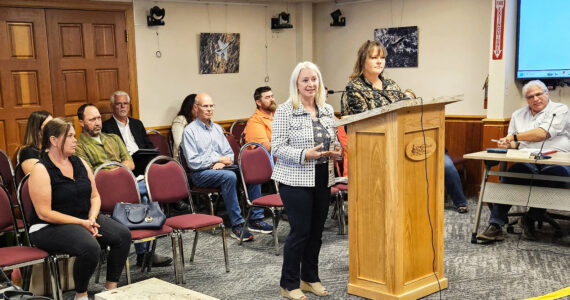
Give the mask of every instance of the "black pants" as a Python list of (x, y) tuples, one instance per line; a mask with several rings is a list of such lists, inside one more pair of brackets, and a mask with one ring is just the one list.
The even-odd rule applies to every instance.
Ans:
[(307, 282), (315, 282), (320, 281), (318, 274), (318, 258), (322, 242), (321, 239), (325, 221), (327, 217), (330, 200), (330, 189), (328, 186), (328, 164), (316, 164), (315, 183), (315, 187), (298, 187), (279, 184), (279, 191), (289, 218), (290, 231), (285, 243), (283, 253), (283, 262), (280, 286), (290, 291), (300, 287), (300, 279)]
[(31, 242), (39, 248), (51, 253), (59, 253), (68, 254), (76, 257), (73, 269), (73, 276), (75, 284), (75, 291), (78, 293), (86, 292), (90, 278), (95, 271), (99, 260), (102, 246), (110, 246), (110, 251), (107, 263), (107, 281), (118, 282), (124, 265), (129, 253), (131, 241), (131, 234), (128, 228), (108, 217), (104, 215), (99, 215), (96, 222), (100, 225), (99, 232), (102, 236), (96, 239), (91, 234), (89, 231), (80, 225), (74, 224), (70, 224), (50, 225), (30, 234)]

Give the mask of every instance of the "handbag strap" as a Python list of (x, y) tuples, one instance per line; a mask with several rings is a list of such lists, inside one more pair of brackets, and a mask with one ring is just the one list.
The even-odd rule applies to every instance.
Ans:
[[(143, 205), (144, 213), (140, 215), (138, 214), (134, 214), (131, 218), (131, 211), (134, 210), (130, 207), (126, 207), (125, 210), (126, 216), (129, 221), (135, 224), (137, 224), (143, 222), (148, 214), (149, 209), (148, 205)], [(140, 217), (140, 219), (135, 219), (135, 217)], [(140, 207), (142, 206), (137, 206)]]

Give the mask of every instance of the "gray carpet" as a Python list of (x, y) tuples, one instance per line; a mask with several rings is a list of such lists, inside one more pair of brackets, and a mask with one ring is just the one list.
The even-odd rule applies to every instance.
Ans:
[[(531, 242), (520, 239), (520, 234), (506, 234), (506, 240), (499, 243), (484, 245), (470, 243), (472, 221), (475, 211), (476, 199), (469, 200), (469, 214), (459, 214), (451, 207), (445, 206), (445, 275), (449, 281), (449, 288), (441, 292), (441, 299), (520, 299), (539, 296), (570, 286), (570, 221), (559, 221), (565, 233), (563, 238), (552, 242), (553, 232), (550, 226), (546, 225), (540, 230), (541, 236), (540, 240)], [(208, 232), (200, 235), (196, 256), (193, 264), (188, 262), (194, 235), (184, 235), (184, 247), (187, 260), (185, 273), (187, 282), (184, 287), (221, 299), (281, 299), (279, 292), (279, 282), (282, 257), (274, 254), (272, 236), (264, 234), (255, 234), (255, 240), (239, 246), (236, 240), (228, 237), (231, 273), (225, 273), (220, 231), (215, 234)], [(331, 294), (323, 299), (362, 299), (359, 297), (347, 294), (348, 270), (348, 247), (347, 236), (337, 235), (337, 223), (329, 218), (326, 222), (323, 237), (323, 245), (320, 257), (321, 280)], [(170, 282), (174, 282), (173, 267), (154, 268), (151, 273), (141, 273), (139, 268), (133, 267), (131, 271), (134, 282), (154, 277)], [(171, 256), (170, 239), (161, 239), (158, 243), (157, 252)], [(287, 222), (281, 222), (278, 230), (281, 249), (289, 228)], [(102, 291), (103, 285), (92, 282), (90, 286), (90, 294)], [(480, 231), (488, 219), (489, 210), (484, 206)], [(440, 294), (436, 293), (422, 299), (439, 299)], [(132, 266), (135, 262), (134, 252), (130, 257)], [(320, 298), (309, 293), (309, 299)], [(72, 296), (73, 292), (67, 292), (65, 297)], [(515, 232), (521, 230), (515, 225)], [(126, 283), (123, 276), (121, 285)]]

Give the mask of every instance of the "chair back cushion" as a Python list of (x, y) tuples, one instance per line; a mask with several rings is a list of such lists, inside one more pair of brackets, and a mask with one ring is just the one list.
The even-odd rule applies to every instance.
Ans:
[(149, 134), (148, 136), (153, 145), (157, 148), (161, 156), (162, 155), (172, 157), (172, 155), (169, 144), (168, 139), (164, 136), (160, 134)]
[(116, 203), (120, 202), (129, 203), (140, 203), (140, 198), (136, 183), (131, 172), (125, 168), (121, 167), (118, 167), (113, 169), (100, 169), (95, 175), (95, 181), (101, 200), (101, 212), (109, 214), (112, 212)]
[(1, 181), (8, 190), (11, 191), (16, 187), (12, 186), (14, 185), (13, 180), (13, 170), (10, 159), (6, 153), (0, 149), (0, 176), (2, 180)]
[(12, 213), (11, 206), (11, 201), (9, 196), (7, 192), (3, 186), (0, 186), (0, 228), (6, 228), (12, 225), (13, 225)]
[(238, 159), (240, 150), (240, 146), (235, 136), (229, 133), (225, 133), (226, 139), (227, 139), (234, 154), (234, 164), (237, 164)]
[(271, 159), (266, 149), (260, 146), (251, 150), (245, 144), (241, 151), (239, 166), (243, 176), (244, 182), (247, 184), (261, 184), (271, 180), (272, 169)]
[(21, 183), (20, 194), (19, 193), (21, 207), (20, 208), (24, 217), (26, 222), (29, 222), (31, 215), (33, 209), (34, 209), (29, 190), (29, 186), (28, 182), (29, 176), (25, 176), (22, 181)]
[(149, 195), (152, 201), (156, 201), (160, 203), (174, 203), (180, 200), (185, 200), (189, 197), (189, 192), (184, 171), (181, 166), (174, 161), (169, 161), (163, 164), (153, 163), (149, 166), (146, 175), (147, 187)]

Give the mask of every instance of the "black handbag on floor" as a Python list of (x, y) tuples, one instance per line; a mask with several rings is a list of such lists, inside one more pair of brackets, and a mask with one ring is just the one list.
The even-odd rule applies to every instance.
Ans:
[(112, 218), (130, 229), (161, 229), (167, 218), (156, 201), (149, 204), (129, 203), (116, 203), (113, 211)]

